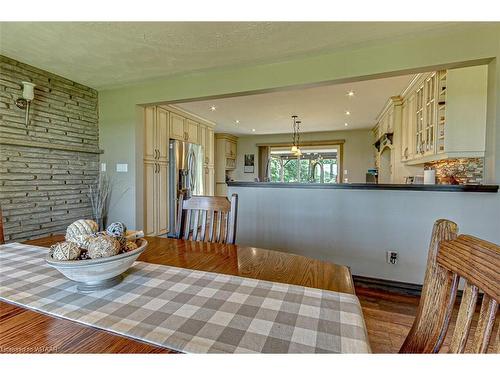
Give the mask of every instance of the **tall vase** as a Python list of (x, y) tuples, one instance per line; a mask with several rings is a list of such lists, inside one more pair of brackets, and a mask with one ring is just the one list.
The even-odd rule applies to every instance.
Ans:
[(99, 218), (95, 218), (95, 221), (98, 225), (98, 231), (104, 231), (106, 228), (107, 221), (107, 217), (105, 216)]
[(103, 231), (104, 229), (104, 224), (102, 216), (101, 218), (96, 218), (95, 220), (98, 225), (98, 231)]

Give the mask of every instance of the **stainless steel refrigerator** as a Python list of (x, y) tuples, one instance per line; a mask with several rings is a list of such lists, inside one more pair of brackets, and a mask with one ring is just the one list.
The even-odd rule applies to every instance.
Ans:
[(204, 176), (203, 169), (203, 146), (176, 140), (170, 140), (169, 145), (169, 228), (168, 237), (175, 237), (175, 228), (177, 213), (178, 198), (181, 192), (186, 196), (199, 195), (204, 195), (204, 185), (203, 180)]

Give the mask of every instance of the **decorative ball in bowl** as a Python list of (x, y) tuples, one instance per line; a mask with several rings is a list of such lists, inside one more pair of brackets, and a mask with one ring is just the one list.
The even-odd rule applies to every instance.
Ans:
[(112, 224), (104, 231), (98, 232), (96, 223), (92, 220), (80, 219), (68, 226), (64, 242), (60, 242), (52, 246), (50, 251), (46, 258), (47, 264), (53, 267), (69, 279), (77, 282), (77, 289), (82, 292), (89, 292), (109, 288), (119, 283), (122, 279), (122, 274), (131, 267), (134, 262), (147, 247), (147, 241), (142, 238), (143, 232), (128, 231), (123, 223), (117, 222)]
[(143, 239), (136, 239), (137, 247), (136, 249), (113, 256), (100, 258), (81, 260), (71, 260), (63, 261), (54, 259), (51, 252), (46, 257), (46, 262), (57, 270), (69, 279), (78, 283), (77, 289), (82, 292), (90, 292), (109, 288), (121, 282), (122, 278), (122, 274), (132, 266), (134, 262), (147, 247), (147, 241)]

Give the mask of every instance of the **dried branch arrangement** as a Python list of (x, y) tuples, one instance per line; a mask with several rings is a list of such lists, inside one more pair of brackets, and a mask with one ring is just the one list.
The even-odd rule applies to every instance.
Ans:
[(108, 212), (108, 206), (109, 200), (111, 193), (111, 183), (109, 178), (105, 173), (100, 173), (98, 179), (94, 185), (89, 185), (89, 193), (88, 195), (91, 203), (92, 209), (93, 218), (97, 223), (102, 223), (102, 219), (106, 217)]

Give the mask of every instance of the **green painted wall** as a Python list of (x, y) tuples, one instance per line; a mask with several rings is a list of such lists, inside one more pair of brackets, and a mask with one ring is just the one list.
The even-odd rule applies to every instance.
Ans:
[[(105, 152), (101, 159), (108, 164), (108, 169), (115, 180), (110, 212), (110, 220), (123, 220), (131, 227), (142, 226), (141, 196), (142, 174), (141, 154), (142, 142), (137, 104), (173, 101), (222, 95), (325, 82), (338, 82), (420, 71), (430, 70), (440, 67), (454, 67), (489, 62), (488, 112), (487, 155), (486, 165), (493, 166), (487, 176), (488, 182), (500, 181), (500, 96), (498, 92), (500, 85), (500, 24), (469, 25), (465, 24), (438, 34), (428, 33), (402, 39), (397, 36), (392, 40), (339, 51), (298, 58), (278, 63), (210, 70), (155, 80), (99, 92), (100, 130), (101, 147)], [(129, 173), (117, 173), (111, 171), (116, 162), (129, 163)]]

